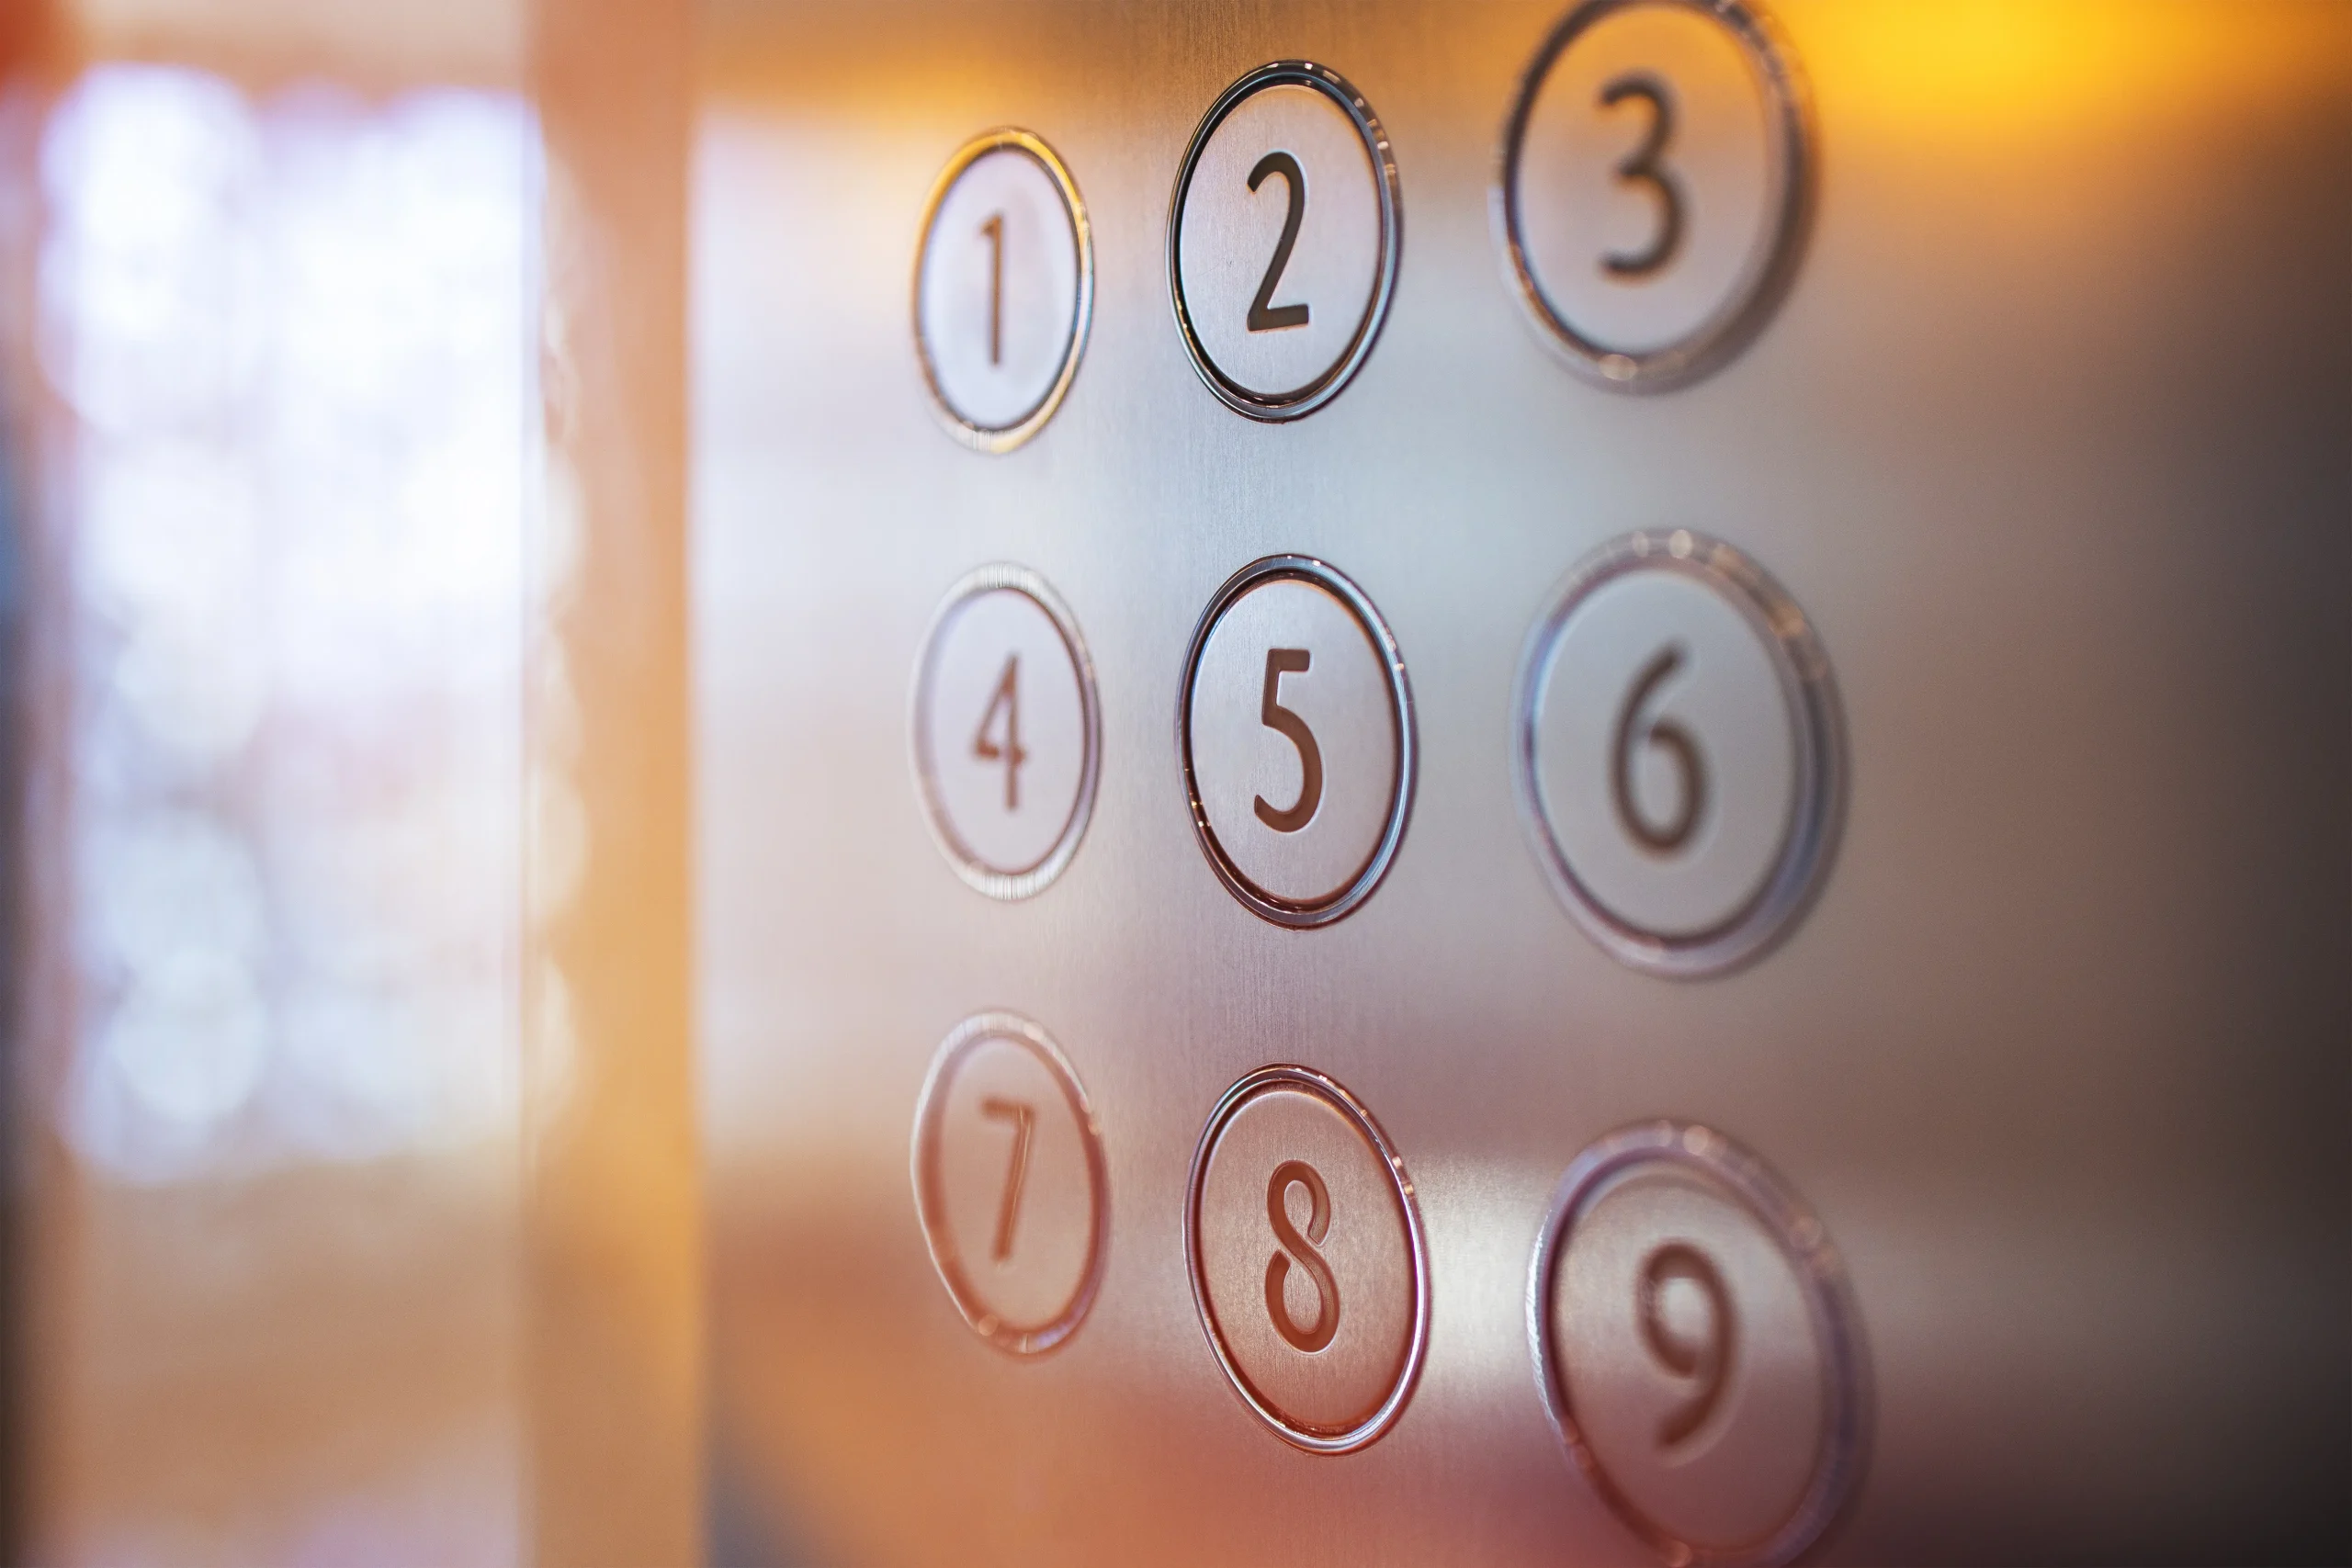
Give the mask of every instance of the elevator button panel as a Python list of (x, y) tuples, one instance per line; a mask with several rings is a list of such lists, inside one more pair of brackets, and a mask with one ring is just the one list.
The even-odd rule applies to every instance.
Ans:
[(1559, 23), (1529, 65), (1506, 130), (1500, 195), (1505, 245), (1530, 312), (1579, 370), (1605, 383), (1648, 389), (1686, 380), (1721, 362), (1760, 321), (1793, 263), (1807, 203), (1808, 138), (1804, 97), (1788, 56), (1756, 13), (1737, 0), (1586, 0)]
[(1186, 1247), (1196, 1308), (1214, 1354), (1246, 1404), (1286, 1440), (1313, 1452), (1341, 1453), (1363, 1448), (1389, 1428), (1409, 1399), (1427, 1340), (1430, 1294), (1426, 1252), (1416, 1198), (1405, 1168), (1368, 1111), (1333, 1079), (1304, 1067), (1273, 1066), (1248, 1075), (1221, 1098), (1202, 1135), (1191, 1174), (1186, 1219)]
[(1328, 564), (1287, 555), (1253, 562), (1222, 586), (1203, 615), (1186, 661), (1178, 715), (1182, 763), (1197, 836), (1216, 874), (1247, 908), (1278, 924), (1311, 927), (1341, 918), (1372, 894), (1402, 840), (1413, 793), (1415, 746), (1409, 687), (1394, 637), (1363, 591)]
[(1385, 132), (1362, 94), (1324, 66), (1289, 61), (1251, 71), (1220, 96), (1204, 118), (1182, 161), (1173, 196), (1169, 237), (1170, 285), (1178, 323), (1202, 379), (1227, 405), (1250, 417), (1275, 421), (1305, 415), (1335, 397), (1370, 353), (1386, 310), (1401, 246), (1399, 186)]
[(916, 346), (929, 388), (951, 433), (979, 451), (1003, 452), (1027, 440), (1051, 417), (1071, 384), (1086, 338), (1092, 299), (1092, 243), (1085, 209), (1071, 175), (1048, 145), (1026, 131), (1004, 129), (978, 137), (958, 151), (938, 180), (923, 226), (915, 285)]
[(1563, 1179), (1531, 1274), (1530, 1326), (1539, 1376), (1555, 1426), (1613, 1509), (1669, 1560), (1785, 1562), (1804, 1549), (1836, 1511), (1855, 1474), (1860, 1447), (1861, 1345), (1838, 1258), (1819, 1223), (1757, 1158), (1706, 1127), (1664, 1122), (1611, 1135), (1578, 1158)]
[(1607, 545), (1575, 570), (1532, 636), (1519, 685), (1518, 777), (1536, 851), (1569, 912), (1606, 949), (1634, 966), (1668, 974), (1710, 974), (1749, 960), (1777, 939), (1802, 910), (1827, 863), (1841, 798), (1842, 738), (1826, 658), (1800, 607), (1749, 558), (1721, 542), (1682, 532), (1634, 535)]
[(1069, 1062), (1039, 1025), (1014, 1014), (987, 1012), (958, 1024), (938, 1049), (920, 1100), (914, 1134), (913, 1174), (918, 1210), (934, 1267), (958, 1310), (975, 1331), (1006, 1351), (1031, 1355), (1053, 1349), (1078, 1330), (1095, 1297), (1106, 1256), (1109, 1217), (1105, 1157), (1090, 1102)]
[(1073, 855), (1090, 818), (1097, 777), (1100, 722), (1092, 666), (1075, 619), (1055, 592), (1033, 572), (1008, 564), (980, 568), (955, 586), (935, 614), (919, 660), (913, 701), (912, 742), (918, 787), (934, 839), (959, 875), (976, 889), (1002, 899), (1027, 897), (1052, 881)]

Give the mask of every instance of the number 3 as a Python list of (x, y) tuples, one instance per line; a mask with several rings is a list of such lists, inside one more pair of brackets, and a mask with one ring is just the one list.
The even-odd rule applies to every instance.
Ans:
[(1615, 172), (1619, 181), (1648, 185), (1658, 201), (1658, 227), (1648, 247), (1633, 254), (1611, 253), (1602, 259), (1603, 269), (1613, 276), (1641, 277), (1664, 268), (1679, 250), (1684, 223), (1682, 196), (1679, 186), (1658, 163), (1674, 131), (1673, 101), (1664, 83), (1649, 73), (1637, 72), (1620, 75), (1604, 85), (1599, 102), (1607, 108), (1634, 97), (1646, 103), (1651, 113), (1647, 133), (1638, 147), (1618, 164)]

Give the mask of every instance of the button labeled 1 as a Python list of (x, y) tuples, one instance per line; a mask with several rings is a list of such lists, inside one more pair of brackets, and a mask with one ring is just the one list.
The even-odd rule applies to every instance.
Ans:
[(918, 1104), (912, 1162), (917, 1209), (935, 1268), (962, 1314), (975, 1330), (1008, 1352), (1029, 1355), (1051, 1349), (1075, 1332), (1095, 1296), (1108, 1242), (1105, 1161), (1091, 1107), (1074, 1072), (1041, 1027), (1014, 1014), (990, 1013), (966, 1020), (940, 1045)]
[(1503, 239), (1528, 308), (1580, 370), (1606, 383), (1648, 389), (1689, 379), (1721, 362), (1752, 333), (1789, 277), (1805, 214), (1809, 138), (1803, 95), (1786, 54), (1753, 11), (1737, 0), (1585, 0), (1557, 26), (1529, 66), (1506, 130), (1501, 182)]
[(1229, 87), (1204, 117), (1183, 159), (1170, 208), (1170, 265), (1174, 310), (1195, 367), (1211, 390), (1236, 411), (1264, 421), (1297, 418), (1330, 400), (1368, 355), (1385, 313), (1401, 246), (1397, 178), (1385, 133), (1367, 103), (1345, 81), (1320, 66), (1288, 61), (1261, 67)]
[(1842, 800), (1842, 730), (1826, 660), (1803, 613), (1760, 570), (1730, 547), (1680, 531), (1665, 536), (1637, 534), (1610, 544), (1574, 573), (1531, 640), (1518, 696), (1518, 778), (1540, 857), (1572, 917), (1608, 951), (1634, 966), (1675, 976), (1716, 973), (1758, 955), (1800, 914), (1826, 866)]
[(1409, 688), (1394, 638), (1363, 591), (1325, 563), (1287, 555), (1258, 560), (1225, 583), (1203, 615), (1187, 660), (1179, 706), (1181, 756), (1197, 835), (1217, 875), (1248, 908), (1276, 923), (1304, 928), (1339, 919), (1370, 896), (1400, 844), (1411, 800), (1415, 759)]
[(1861, 1340), (1840, 1265), (1819, 1224), (1756, 1158), (1704, 1127), (1664, 1122), (1609, 1136), (1578, 1158), (1563, 1179), (1537, 1253), (1530, 1287), (1530, 1332), (1550, 1415), (1578, 1463), (1623, 1518), (1672, 1561), (1785, 1562), (1803, 1551), (1836, 1514), (1860, 1469)]
[(1074, 377), (1088, 327), (1092, 292), (1091, 233), (1076, 185), (1050, 146), (1024, 130), (1005, 130), (980, 136), (958, 151), (936, 183), (924, 220), (914, 299), (917, 346), (928, 386), (952, 434), (975, 449), (1001, 453), (1027, 440), (1052, 416)]
[(1098, 770), (1099, 718), (1091, 660), (1069, 609), (1041, 579), (1019, 567), (998, 564), (975, 571), (954, 587), (933, 619), (916, 671), (912, 742), (919, 791), (935, 840), (961, 877), (978, 890), (1001, 898), (1027, 897), (1052, 881), (1074, 853), (1091, 812)]
[(1271, 1066), (1250, 1074), (1228, 1090), (1213, 1111), (1196, 1151), (1188, 1190), (1186, 1247), (1196, 1306), (1213, 1351), (1245, 1404), (1285, 1439), (1311, 1452), (1339, 1453), (1363, 1448), (1388, 1429), (1408, 1400), (1426, 1346), (1429, 1306), (1426, 1250), (1413, 1190), (1399, 1161), (1368, 1111), (1334, 1080), (1304, 1067)]

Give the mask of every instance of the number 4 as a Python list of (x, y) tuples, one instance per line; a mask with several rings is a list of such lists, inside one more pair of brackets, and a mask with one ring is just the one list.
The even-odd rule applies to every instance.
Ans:
[[(1005, 780), (1005, 809), (1009, 812), (1019, 809), (1018, 771), (1030, 756), (1020, 741), (1018, 652), (1009, 655), (974, 739), (972, 755), (984, 761), (1003, 761)], [(1001, 710), (1004, 714), (1001, 743), (989, 739)]]

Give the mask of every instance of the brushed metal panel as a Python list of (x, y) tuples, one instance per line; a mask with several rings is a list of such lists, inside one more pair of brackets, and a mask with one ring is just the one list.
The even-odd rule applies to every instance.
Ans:
[[(1545, 1418), (1522, 1324), (1527, 1261), (1560, 1171), (1606, 1130), (1668, 1114), (1716, 1125), (1773, 1163), (1838, 1238), (1871, 1351), (1873, 1441), (1857, 1497), (1822, 1554), (1849, 1561), (2330, 1556), (2346, 1550), (2347, 1235), (2352, 646), (2347, 637), (2352, 234), (2352, 17), (2330, 6), (1776, 6), (1812, 93), (1821, 185), (1806, 250), (1778, 313), (1727, 367), (1669, 396), (1630, 398), (1571, 376), (1527, 321), (1490, 226), (1501, 119), (1556, 6), (1329, 3), (800, 6), (744, 1), (710, 11), (695, 191), (695, 602), (702, 1118), (708, 1156), (718, 1556), (826, 1562), (1642, 1562), (1647, 1551), (1575, 1473)], [(1582, 937), (1550, 894), (1513, 805), (1509, 703), (1524, 635), (1567, 567), (1612, 536), (1685, 525), (1753, 554), (1805, 607), (1836, 668), (1852, 761), (1845, 832), (1823, 894), (1781, 947), (1736, 976), (1692, 983), (1634, 973)], [(1202, 1337), (1182, 1262), (1184, 1176), (1203, 1122), (1227, 1085), (1269, 1061), (1310, 1062), (1374, 1105), (1414, 1177), (1433, 1278), (1430, 1351), (1410, 1404), (1379, 1442), (1342, 1458), (1294, 1450), (1239, 1405)], [(1290, 550), (1342, 563), (1410, 658), (1421, 761), (1412, 823), (1385, 882), (1345, 921), (1298, 931), (1257, 919), (1221, 887), (1193, 842), (1170, 730), (1182, 660), (1200, 607), (1247, 560)], [(1204, 108), (1245, 70), (1285, 57), (1329, 62), (1380, 107), (1408, 219), (1395, 297), (1378, 344), (1340, 399), (1286, 426), (1238, 418), (1194, 378), (1168, 301), (1165, 221), (1177, 164)], [(1088, 1085), (1107, 1153), (1112, 1225), (1102, 1292), (1080, 1334), (1049, 1357), (1007, 1358), (975, 1337), (933, 1276), (906, 1177), (906, 1140), (931, 1049), (958, 1019), (998, 1006), (1038, 1020)], [(1102, 698), (1101, 791), (1084, 845), (1051, 888), (1011, 906), (965, 888), (927, 839), (901, 716), (925, 618), (963, 572), (998, 559), (1044, 574), (1085, 626)], [(958, 144), (1001, 123), (1035, 130), (1067, 158), (1093, 222), (1098, 285), (1087, 356), (1055, 421), (1017, 453), (978, 457), (936, 428), (911, 347), (906, 295), (925, 192)]]

